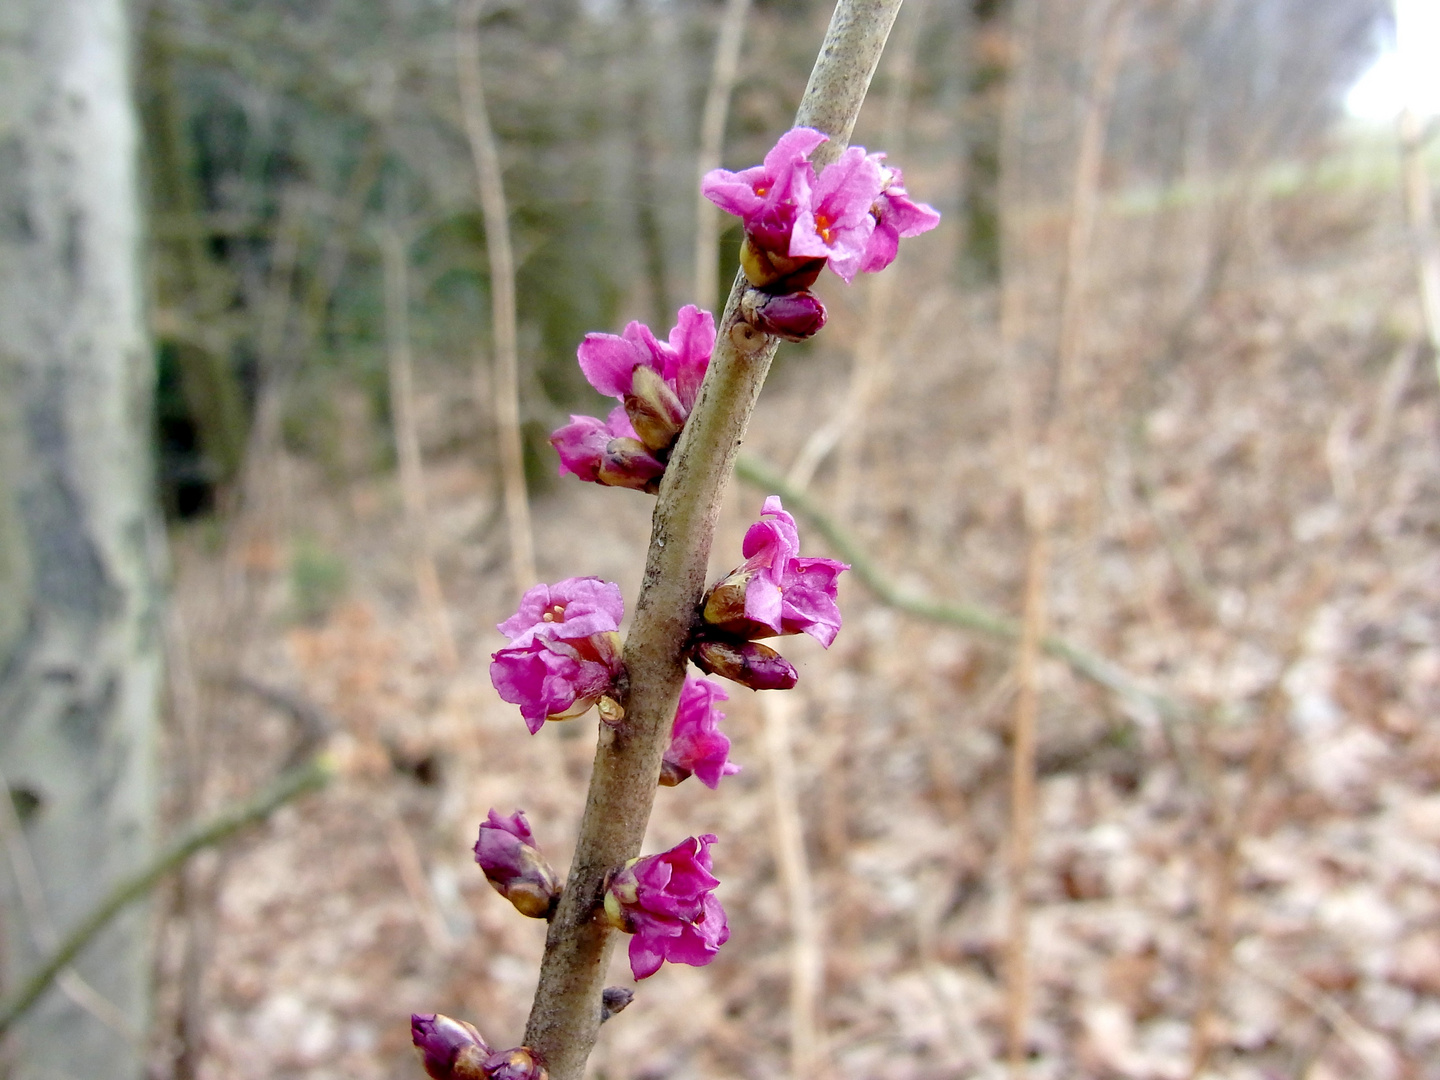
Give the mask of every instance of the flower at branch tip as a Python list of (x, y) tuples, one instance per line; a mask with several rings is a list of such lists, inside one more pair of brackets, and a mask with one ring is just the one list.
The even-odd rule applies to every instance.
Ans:
[(560, 898), (561, 885), (554, 870), (538, 849), (525, 814), (519, 810), (506, 817), (492, 808), (480, 826), (478, 839), (474, 847), (475, 860), (493, 887), (524, 915), (534, 918), (550, 919)]
[(911, 201), (899, 169), (884, 166), (884, 153), (867, 154), (862, 147), (847, 147), (837, 160), (817, 173), (808, 157), (827, 137), (810, 128), (795, 128), (783, 135), (761, 165), (738, 173), (716, 168), (702, 179), (702, 192), (710, 201), (741, 218), (747, 235), (741, 250), (741, 265), (752, 286), (779, 295), (806, 290), (826, 264), (848, 283), (859, 271), (880, 271), (894, 259), (900, 237), (916, 236), (936, 226), (940, 215), (929, 206)]
[(435, 1080), (484, 1080), (488, 1075), (484, 1067), (491, 1050), (473, 1025), (438, 1014), (412, 1014), (412, 1042), (421, 1051), (425, 1072)]
[(725, 717), (716, 707), (716, 702), (728, 700), (728, 696), (720, 686), (706, 679), (687, 676), (683, 685), (672, 729), (671, 739), (663, 758), (660, 782), (662, 786), (675, 786), (693, 774), (709, 788), (716, 789), (722, 776), (738, 773), (741, 767), (727, 761), (731, 741), (718, 730), (717, 723)]
[(561, 720), (581, 715), (611, 689), (622, 668), (618, 626), (624, 610), (619, 586), (591, 577), (565, 579), (553, 586), (537, 585), (526, 592), (515, 615), (497, 626), (511, 643), (491, 656), (490, 680), (503, 700), (520, 706), (522, 716), (533, 735), (547, 720)]
[[(620, 336), (600, 333), (587, 334), (577, 351), (579, 364), (588, 381), (599, 393), (619, 399), (632, 428), (630, 434), (660, 461), (665, 460), (695, 401), (701, 382), (708, 367), (715, 340), (713, 315), (690, 304), (681, 309), (666, 342), (659, 341), (646, 325), (631, 321)], [(614, 417), (609, 421), (614, 438)]]
[(713, 834), (689, 838), (663, 854), (634, 859), (611, 875), (605, 889), (604, 907), (607, 920), (616, 928), (633, 935), (629, 945), (630, 964), (636, 980), (654, 975), (664, 961), (695, 966), (707, 965), (730, 936), (724, 911), (712, 892), (720, 882), (712, 875), (709, 846), (717, 841)]
[(793, 666), (775, 650), (758, 642), (723, 639), (703, 639), (696, 644), (692, 657), (693, 662), (704, 672), (726, 678), (755, 690), (790, 689), (798, 682), (798, 674)]
[(639, 438), (623, 405), (614, 408), (605, 422), (589, 416), (571, 415), (571, 422), (552, 433), (550, 440), (560, 458), (559, 475), (572, 474), (585, 481), (651, 492), (657, 491), (665, 465), (649, 452)]
[(870, 156), (879, 165), (884, 186), (872, 209), (876, 224), (867, 244), (860, 267), (863, 272), (877, 272), (887, 267), (897, 255), (899, 239), (917, 236), (938, 226), (941, 215), (927, 204), (917, 204), (911, 200), (905, 187), (901, 169), (883, 166), (884, 153), (878, 153)]
[(524, 1046), (493, 1053), (484, 1063), (486, 1080), (548, 1080), (548, 1072), (535, 1052)]
[(751, 288), (745, 291), (740, 302), (741, 317), (750, 325), (763, 333), (782, 338), (787, 341), (798, 342), (809, 338), (823, 328), (827, 320), (826, 309), (817, 297), (807, 291), (776, 295)]
[(778, 496), (769, 496), (764, 502), (760, 519), (746, 532), (741, 551), (747, 561), (724, 578), (707, 595), (702, 613), (705, 622), (726, 633), (749, 639), (800, 633), (809, 634), (828, 649), (841, 627), (841, 618), (836, 599), (839, 576), (849, 565), (825, 558), (799, 556), (798, 532), (793, 517), (785, 511)]

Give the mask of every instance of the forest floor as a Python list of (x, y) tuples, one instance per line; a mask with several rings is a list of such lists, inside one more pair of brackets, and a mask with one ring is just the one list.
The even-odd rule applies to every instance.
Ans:
[[(1310, 191), (1266, 203), (1205, 289), (1187, 245), (1203, 231), (1188, 218), (1104, 220), (1081, 367), (1056, 447), (1041, 468), (1055, 514), (1046, 596), (1053, 631), (1115, 662), (1187, 710), (1172, 724), (1089, 683), (1055, 658), (1041, 662), (1036, 846), (1025, 890), (1031, 971), (1030, 1078), (1188, 1078), (1198, 1029), (1212, 1046), (1204, 1075), (1242, 1080), (1440, 1080), (1440, 401), (1395, 208), (1374, 199)], [(460, 664), (447, 671), (444, 644), (418, 599), (395, 473), (344, 466), (375, 455), (358, 444), (329, 464), (282, 451), (267, 478), (268, 502), (222, 544), (207, 524), (176, 530), (171, 798), (177, 818), (246, 793), (275, 773), (296, 741), (295, 715), (323, 715), (345, 773), (197, 865), (164, 898), (156, 1075), (228, 1080), (417, 1078), (407, 1014), (435, 1010), (472, 1021), (499, 1047), (522, 1034), (546, 927), (516, 914), (485, 882), (469, 853), (486, 810), (523, 808), (555, 866), (567, 863), (593, 752), (593, 716), (531, 734), (489, 686), (487, 663), (515, 601), (488, 441), (478, 438), (467, 374), (435, 364), (418, 372), (432, 543)], [(799, 688), (770, 702), (731, 686), (725, 726), (743, 770), (713, 792), (694, 782), (659, 792), (646, 851), (710, 831), (732, 938), (709, 968), (664, 967), (603, 1030), (592, 1074), (610, 1080), (790, 1076), (793, 1042), (815, 1076), (899, 1080), (1000, 1076), (1005, 1045), (1009, 736), (1018, 682), (1008, 644), (900, 613), (849, 581), (841, 588), (845, 627), (828, 653), (803, 638), (778, 643), (802, 674)], [(907, 590), (1019, 616), (1026, 538), (1011, 412), (1014, 367), (1048, 331), (1038, 320), (1003, 341), (994, 290), (963, 293), (901, 265), (875, 390), (809, 489)], [(839, 409), (877, 280), (826, 291), (833, 322), (815, 345), (784, 349), (752, 425), (746, 451), (788, 469), (815, 428)], [(533, 504), (541, 579), (598, 574), (636, 597), (652, 500), (569, 480), (545, 484)], [(728, 497), (711, 570), (729, 570), (765, 493), (735, 482)], [(1029, 311), (1046, 312), (1049, 278), (1037, 263), (1025, 289)], [(798, 854), (783, 829), (798, 814), (805, 843)], [(348, 434), (357, 444), (387, 437), (362, 423)], [(828, 553), (802, 519), (806, 553)], [(619, 949), (612, 982), (633, 985)]]

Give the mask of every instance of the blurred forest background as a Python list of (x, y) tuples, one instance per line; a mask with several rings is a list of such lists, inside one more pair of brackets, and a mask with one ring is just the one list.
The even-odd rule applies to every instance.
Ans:
[[(843, 584), (844, 630), (829, 653), (787, 638), (801, 686), (786, 696), (732, 689), (726, 725), (743, 772), (720, 787), (660, 791), (647, 851), (711, 830), (733, 938), (708, 969), (665, 968), (602, 1033), (594, 1077), (992, 1078), (1019, 1044), (1027, 1077), (1440, 1080), (1440, 425), (1432, 339), (1419, 296), (1415, 232), (1429, 217), (1421, 139), (1402, 160), (1394, 130), (1348, 123), (1340, 103), (1389, 25), (1382, 0), (907, 0), (854, 138), (904, 168), (910, 192), (946, 215), (883, 276), (821, 285), (832, 323), (813, 343), (783, 347), (744, 451), (779, 476), (809, 552), (832, 554), (812, 511), (871, 562)], [(593, 746), (593, 719), (528, 732), (490, 687), (486, 667), (531, 561), (538, 581), (596, 573), (637, 596), (651, 497), (558, 479), (546, 436), (571, 413), (600, 408), (573, 361), (581, 335), (641, 319), (663, 335), (683, 302), (715, 307), (735, 264), (736, 228), (698, 266), (696, 196), (702, 122), (722, 22), (744, 30), (722, 143), (727, 168), (753, 165), (790, 122), (831, 9), (821, 0), (490, 0), (478, 12), (435, 0), (150, 0), (135, 7), (136, 81), (144, 132), (160, 481), (171, 541), (163, 801), (171, 831), (262, 785), (318, 739), (340, 748), (345, 774), (244, 837), (199, 857), (157, 895), (157, 1012), (149, 1054), (155, 1080), (417, 1077), (407, 1014), (435, 1010), (471, 1020), (500, 1047), (520, 1039), (544, 934), (489, 889), (468, 851), (486, 809), (523, 807), (557, 868), (569, 858)], [(493, 312), (495, 229), (476, 181), (487, 123), (500, 159), (517, 290), (514, 394)], [(712, 567), (729, 569), (769, 487), (735, 483)], [(514, 424), (529, 504), (507, 510), (503, 446)], [(1038, 656), (1013, 640), (1020, 623), (1058, 637)]]

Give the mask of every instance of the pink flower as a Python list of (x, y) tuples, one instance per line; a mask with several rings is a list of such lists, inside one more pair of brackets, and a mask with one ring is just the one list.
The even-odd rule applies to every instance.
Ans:
[(727, 761), (731, 741), (717, 729), (718, 722), (725, 717), (716, 707), (716, 702), (728, 700), (728, 696), (720, 686), (706, 679), (686, 676), (672, 727), (671, 741), (663, 757), (661, 784), (674, 786), (693, 774), (709, 788), (716, 789), (722, 776), (738, 773), (741, 767)]
[(485, 1075), (484, 1064), (492, 1052), (473, 1025), (438, 1014), (412, 1014), (412, 1042), (421, 1053), (426, 1073), (435, 1080), (478, 1080)]
[(561, 886), (556, 873), (539, 850), (523, 811), (517, 810), (509, 816), (500, 815), (493, 807), (481, 825), (474, 851), (476, 861), (493, 887), (523, 914), (535, 918), (549, 918), (559, 901)]
[(761, 248), (788, 254), (792, 229), (802, 208), (808, 206), (815, 177), (813, 166), (806, 160), (814, 149), (829, 139), (824, 134), (811, 128), (795, 128), (785, 133), (766, 156), (763, 164), (737, 173), (721, 169), (711, 170), (702, 180), (702, 194), (720, 208), (742, 218), (746, 232)]
[(845, 149), (837, 161), (823, 170), (814, 186), (811, 202), (799, 208), (787, 252), (792, 257), (828, 258), (830, 268), (848, 283), (859, 270), (876, 221), (870, 211), (884, 187), (879, 165), (858, 146)]
[(559, 475), (572, 474), (585, 481), (652, 492), (657, 490), (665, 465), (652, 455), (640, 441), (628, 417), (624, 405), (615, 406), (604, 423), (594, 417), (571, 415), (571, 423), (556, 430), (549, 439), (560, 457)]
[(940, 215), (927, 205), (914, 203), (905, 190), (900, 170), (884, 166), (884, 153), (868, 154), (861, 147), (849, 147), (817, 176), (808, 156), (827, 138), (821, 132), (799, 127), (786, 133), (766, 157), (763, 165), (736, 173), (718, 169), (706, 174), (701, 189), (712, 202), (743, 219), (747, 238), (740, 257), (748, 280), (757, 288), (780, 295), (807, 289), (825, 263), (848, 283), (859, 271), (880, 271), (894, 259), (900, 237), (916, 236), (936, 226)]
[(785, 512), (778, 496), (769, 496), (763, 505), (761, 518), (747, 531), (741, 550), (747, 561), (716, 585), (708, 594), (703, 612), (704, 621), (722, 630), (749, 639), (806, 632), (828, 649), (842, 624), (836, 599), (838, 575), (849, 566), (832, 559), (799, 556), (798, 534), (793, 517)]
[(871, 210), (877, 222), (866, 247), (860, 269), (864, 272), (876, 272), (888, 266), (896, 256), (900, 239), (917, 236), (934, 228), (940, 222), (940, 214), (927, 204), (917, 204), (910, 199), (899, 168), (890, 168), (881, 164), (885, 155), (879, 153), (870, 156), (880, 166), (884, 187)]
[(631, 321), (621, 336), (597, 333), (587, 334), (577, 352), (581, 368), (590, 384), (600, 393), (620, 399), (636, 435), (649, 451), (661, 457), (665, 456), (693, 406), (714, 346), (715, 328), (712, 315), (691, 304), (681, 309), (667, 342), (659, 342), (646, 325)]
[(710, 962), (729, 936), (724, 910), (712, 892), (719, 882), (712, 873), (708, 847), (717, 841), (713, 834), (689, 838), (665, 853), (632, 860), (612, 875), (605, 892), (604, 904), (607, 919), (617, 928), (633, 935), (628, 949), (634, 978), (643, 979), (655, 973), (664, 961), (702, 967)]
[(502, 700), (518, 705), (530, 731), (535, 734), (547, 719), (567, 719), (582, 714), (611, 689), (621, 667), (618, 627), (624, 609), (619, 586), (591, 577), (566, 579), (553, 586), (537, 585), (526, 592), (515, 615), (497, 626), (510, 640), (509, 646), (493, 653), (489, 675)]

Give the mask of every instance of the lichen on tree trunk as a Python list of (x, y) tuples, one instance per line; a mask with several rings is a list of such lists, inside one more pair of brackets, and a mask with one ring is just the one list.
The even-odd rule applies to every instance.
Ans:
[[(148, 858), (152, 846), (154, 729), (161, 654), (157, 580), (163, 541), (153, 503), (150, 428), (153, 359), (143, 326), (135, 123), (130, 97), (126, 9), (121, 0), (15, 0), (0, 6), (0, 765), (22, 825), (0, 865), (0, 952), (5, 988), (12, 988), (40, 956), (46, 937), (67, 930), (122, 873)], [(149, 993), (149, 932), (143, 908), (118, 920), (75, 964), (80, 976), (115, 1009), (82, 1009), (56, 990), (18, 1027), (5, 1051), (10, 1078), (128, 1079), (141, 1077)], [(40, 891), (22, 895), (15, 864), (32, 861)]]

